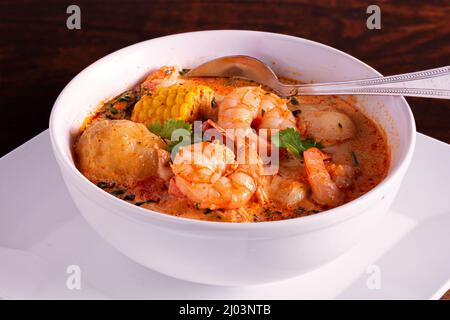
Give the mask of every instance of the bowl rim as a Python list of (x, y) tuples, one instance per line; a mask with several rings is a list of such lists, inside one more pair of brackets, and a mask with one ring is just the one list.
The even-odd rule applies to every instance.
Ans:
[[(223, 30), (207, 30), (188, 32), (169, 35), (146, 40), (130, 45), (115, 51), (97, 60), (82, 70), (66, 85), (57, 98), (52, 108), (49, 121), (50, 138), (54, 154), (60, 165), (66, 167), (79, 182), (106, 199), (117, 202), (117, 209), (110, 213), (117, 213), (127, 218), (144, 222), (153, 223), (155, 219), (170, 224), (179, 225), (179, 224), (223, 230), (258, 230), (276, 227), (282, 227), (321, 221), (336, 219), (339, 215), (338, 221), (342, 221), (358, 213), (356, 209), (358, 205), (372, 197), (384, 189), (402, 174), (402, 170), (406, 169), (412, 158), (416, 140), (416, 128), (413, 114), (407, 100), (402, 96), (393, 98), (400, 99), (404, 106), (403, 110), (407, 118), (408, 134), (407, 149), (396, 168), (390, 169), (386, 177), (375, 187), (363, 195), (340, 206), (317, 213), (312, 215), (289, 219), (273, 221), (256, 222), (241, 222), (209, 221), (180, 217), (143, 208), (122, 200), (100, 189), (80, 172), (73, 162), (62, 156), (62, 151), (56, 141), (55, 123), (56, 114), (62, 110), (62, 105), (61, 101), (70, 89), (73, 84), (97, 66), (116, 56), (132, 50), (148, 42), (156, 42), (163, 39), (175, 38), (208, 33), (234, 33), (277, 37), (292, 41), (305, 42), (343, 56), (363, 66), (375, 74), (381, 76), (383, 75), (372, 67), (360, 60), (342, 51), (327, 45), (314, 41), (290, 35), (262, 31), (225, 29)], [(124, 209), (120, 210), (121, 205)]]

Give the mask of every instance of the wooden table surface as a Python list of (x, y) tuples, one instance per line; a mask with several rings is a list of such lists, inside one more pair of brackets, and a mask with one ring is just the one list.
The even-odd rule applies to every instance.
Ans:
[[(144, 40), (181, 32), (210, 29), (239, 29), (260, 30), (288, 34), (321, 42), (346, 52), (366, 62), (384, 74), (392, 74), (450, 65), (450, 1), (375, 1), (381, 8), (381, 30), (369, 30), (366, 26), (366, 7), (374, 1), (308, 1), (304, 0), (262, 1), (127, 1), (111, 0), (107, 1), (1, 0), (0, 8), (0, 105), (4, 120), (0, 127), (0, 155), (4, 154), (48, 127), (48, 119), (52, 104), (66, 83), (88, 65), (105, 55), (125, 46)], [(450, 101), (427, 99), (409, 98), (415, 117), (418, 131), (450, 143)], [(66, 8), (71, 3), (75, 3), (81, 7), (81, 30), (69, 31), (66, 26)]]

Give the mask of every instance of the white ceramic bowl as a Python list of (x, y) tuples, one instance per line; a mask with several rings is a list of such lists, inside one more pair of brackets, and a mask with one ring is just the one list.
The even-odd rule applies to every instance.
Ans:
[(135, 261), (154, 270), (181, 279), (208, 284), (229, 285), (243, 285), (265, 283), (293, 277), (318, 267), (346, 252), (366, 234), (387, 211), (398, 190), (411, 158), (415, 142), (415, 127), (412, 114), (405, 99), (397, 97), (358, 97), (359, 108), (386, 131), (392, 155), (390, 173), (382, 183), (363, 196), (342, 206), (316, 215), (283, 221), (239, 224), (191, 220), (149, 211), (120, 200), (98, 188), (84, 177), (75, 167), (71, 147), (73, 139), (84, 119), (106, 98), (113, 97), (141, 80), (149, 71), (163, 65), (178, 65), (185, 68), (193, 67), (210, 59), (226, 55), (243, 54), (256, 57), (270, 64), (278, 74), (306, 81), (325, 82), (373, 77), (381, 74), (364, 63), (340, 51), (318, 43), (290, 36), (252, 31), (227, 31), (223, 30), (180, 34), (141, 42), (113, 53), (91, 65), (74, 78), (61, 93), (54, 105), (50, 121), (50, 133), (54, 152), (65, 182), (79, 210), (92, 227), (117, 249)]

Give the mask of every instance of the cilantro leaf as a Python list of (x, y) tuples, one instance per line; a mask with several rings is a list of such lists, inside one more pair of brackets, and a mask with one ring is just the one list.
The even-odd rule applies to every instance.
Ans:
[(180, 136), (178, 140), (172, 140), (169, 144), (169, 150), (172, 155), (176, 155), (181, 147), (192, 144), (191, 137), (189, 136), (186, 137)]
[(302, 140), (300, 135), (295, 129), (291, 128), (286, 129), (282, 130), (277, 134), (272, 136), (272, 143), (276, 146), (280, 148), (284, 148), (293, 155), (297, 157), (301, 157), (304, 151), (310, 148), (315, 147), (320, 149), (323, 148), (322, 144), (311, 139)]
[(312, 139), (305, 139), (307, 140), (302, 140), (302, 143), (305, 150), (309, 149), (314, 147), (319, 149), (323, 149), (323, 147), (322, 143), (319, 142)]
[(156, 122), (151, 124), (148, 126), (149, 131), (150, 131), (155, 134), (161, 136), (161, 134), (162, 126), (160, 122)]
[(149, 125), (148, 129), (155, 134), (163, 138), (164, 139), (171, 140), (172, 134), (175, 130), (179, 129), (183, 129), (188, 130), (191, 134), (192, 132), (192, 126), (191, 124), (184, 121), (184, 120), (169, 119), (162, 124), (160, 122), (156, 122), (150, 125)]
[(293, 105), (299, 105), (299, 102), (295, 96), (292, 96), (290, 99), (290, 103)]
[(178, 152), (181, 147), (192, 143), (192, 124), (189, 123), (183, 120), (169, 119), (162, 124), (160, 122), (156, 122), (148, 126), (149, 131), (159, 136), (167, 143), (168, 147), (173, 159)]

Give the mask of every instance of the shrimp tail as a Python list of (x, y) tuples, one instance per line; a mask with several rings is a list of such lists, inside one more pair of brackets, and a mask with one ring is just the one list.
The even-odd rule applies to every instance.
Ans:
[(263, 205), (267, 203), (269, 199), (269, 198), (266, 191), (265, 191), (263, 187), (262, 188), (260, 183), (256, 191), (256, 196), (258, 200), (259, 203)]

